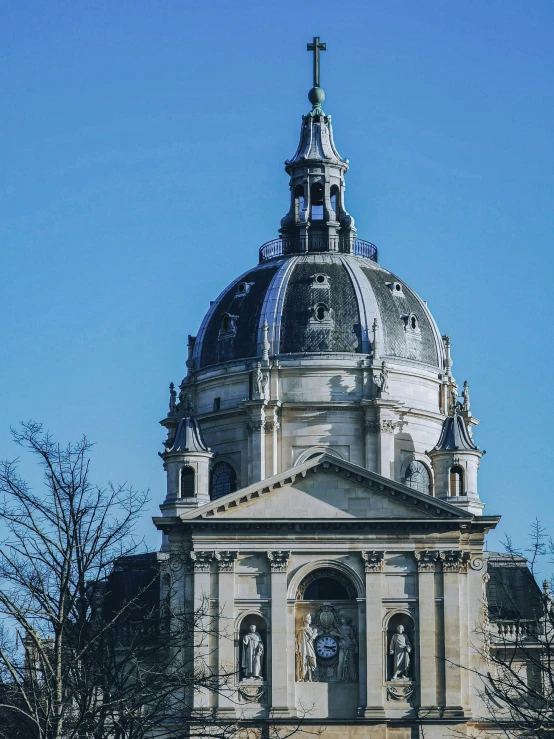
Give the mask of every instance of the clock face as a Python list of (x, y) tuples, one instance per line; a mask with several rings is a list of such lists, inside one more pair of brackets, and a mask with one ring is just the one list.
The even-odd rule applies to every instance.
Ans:
[(338, 650), (338, 643), (334, 637), (326, 635), (320, 637), (316, 640), (315, 649), (317, 655), (323, 659), (329, 659), (335, 656)]

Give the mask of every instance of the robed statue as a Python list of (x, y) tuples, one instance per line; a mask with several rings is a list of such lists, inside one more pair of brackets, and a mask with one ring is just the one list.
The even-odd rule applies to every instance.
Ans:
[(317, 664), (314, 646), (314, 641), (318, 634), (318, 630), (311, 626), (311, 615), (307, 614), (303, 618), (302, 626), (298, 630), (296, 637), (296, 680), (300, 682), (306, 682), (315, 681)]
[(242, 660), (241, 665), (243, 670), (244, 678), (249, 679), (255, 678), (262, 679), (262, 659), (264, 652), (264, 647), (262, 639), (256, 628), (255, 623), (249, 626), (249, 632), (243, 636)]
[(354, 628), (352, 626), (352, 618), (341, 614), (339, 618), (339, 623), (330, 633), (338, 638), (339, 653), (337, 672), (337, 679), (342, 682), (353, 682), (357, 680), (358, 676), (358, 645)]
[(408, 673), (410, 665), (410, 653), (412, 648), (411, 643), (408, 637), (404, 632), (404, 626), (398, 625), (396, 632), (391, 639), (389, 652), (393, 657), (393, 671), (392, 680), (408, 678)]

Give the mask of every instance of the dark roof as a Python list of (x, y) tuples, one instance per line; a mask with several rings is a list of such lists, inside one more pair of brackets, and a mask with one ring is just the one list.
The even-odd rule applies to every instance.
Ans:
[(159, 597), (160, 555), (157, 551), (145, 554), (121, 557), (115, 561), (113, 570), (107, 579), (104, 595), (104, 612), (107, 618), (113, 618), (126, 604), (133, 603), (125, 615), (125, 621), (141, 620), (150, 615), (156, 615), (159, 609)]
[[(282, 257), (263, 262), (234, 280), (211, 305), (199, 331), (194, 351), (195, 370), (225, 362), (261, 357), (262, 323), (267, 320), (271, 355), (329, 353), (348, 353), (369, 354), (372, 350), (372, 327), (375, 317), (382, 335), (379, 356), (426, 364), (442, 370), (443, 348), (439, 332), (424, 302), (404, 283), (369, 259), (351, 254), (309, 253)], [(314, 318), (318, 304), (324, 304), (328, 310), (327, 318), (319, 322)], [(316, 284), (315, 275), (324, 275), (326, 279)], [(416, 328), (411, 327), (412, 316), (418, 321)]]
[(439, 440), (435, 448), (436, 451), (463, 450), (477, 450), (478, 448), (474, 443), (470, 435), (469, 431), (463, 418), (456, 413), (446, 418), (443, 423)]
[(488, 568), (489, 580), (487, 584), (487, 595), (489, 615), (492, 620), (499, 620), (506, 619), (511, 620), (540, 618), (543, 608), (543, 604), (541, 591), (528, 566), (527, 560), (523, 557), (513, 555), (490, 552), (488, 558)]
[(170, 445), (166, 446), (165, 453), (178, 452), (206, 452), (208, 449), (204, 441), (200, 427), (196, 418), (190, 414), (185, 417), (180, 419), (177, 428), (175, 435)]

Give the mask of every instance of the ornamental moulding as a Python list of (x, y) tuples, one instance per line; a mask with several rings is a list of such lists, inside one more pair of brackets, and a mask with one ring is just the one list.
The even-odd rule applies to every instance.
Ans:
[(191, 551), (190, 556), (193, 566), (195, 572), (210, 572), (211, 567), (211, 563), (214, 558), (214, 551)]
[(384, 561), (385, 551), (362, 551), (361, 554), (365, 567), (365, 573), (371, 573), (382, 572)]
[(420, 550), (414, 552), (415, 559), (416, 559), (419, 572), (434, 572), (436, 563), (439, 559), (439, 552), (432, 550)]
[(284, 551), (279, 550), (275, 551), (268, 551), (267, 556), (270, 563), (271, 571), (274, 572), (286, 572), (288, 567), (289, 560), (291, 555), (290, 551)]
[(467, 566), (471, 556), (469, 552), (458, 550), (446, 550), (440, 552), (440, 558), (442, 562), (444, 572), (461, 573), (467, 573)]
[(216, 551), (214, 554), (214, 558), (218, 564), (218, 568), (220, 572), (233, 572), (235, 567), (235, 563), (238, 557), (239, 551)]

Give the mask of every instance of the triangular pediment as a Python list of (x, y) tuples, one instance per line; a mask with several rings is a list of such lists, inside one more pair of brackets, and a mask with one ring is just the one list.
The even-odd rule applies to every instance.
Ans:
[(282, 519), (387, 519), (391, 520), (422, 519), (472, 519), (472, 515), (454, 506), (328, 454), (323, 453), (303, 464), (181, 515), (181, 519), (218, 518), (271, 520)]

